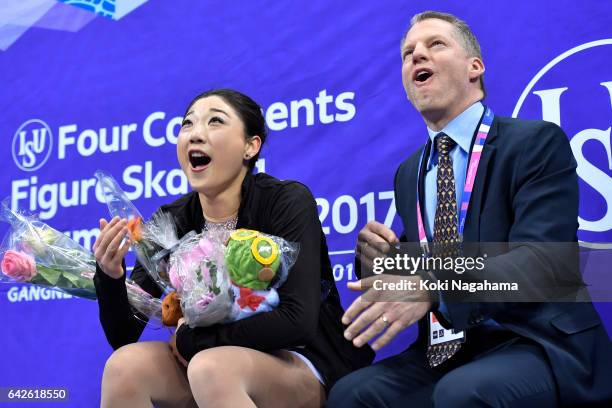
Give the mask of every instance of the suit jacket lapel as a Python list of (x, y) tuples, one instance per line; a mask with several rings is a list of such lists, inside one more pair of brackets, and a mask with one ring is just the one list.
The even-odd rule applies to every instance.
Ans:
[(396, 186), (403, 197), (399, 197), (397, 205), (399, 204), (402, 208), (398, 208), (404, 227), (407, 242), (418, 242), (418, 230), (416, 206), (417, 202), (417, 197), (416, 192), (418, 187), (420, 196), (423, 197), (423, 183), (419, 183), (418, 177), (419, 173), (419, 158), (424, 147), (421, 147), (418, 154), (414, 155), (414, 158), (406, 163), (406, 167), (402, 172), (398, 180), (399, 185)]
[[(427, 162), (432, 146), (432, 144), (429, 139), (423, 148), (423, 159), (420, 164), (420, 168), (416, 167), (417, 175), (417, 180), (419, 192), (420, 204), (420, 209), (422, 216), (425, 217), (425, 200), (427, 199), (425, 196), (425, 177), (427, 166)], [(413, 219), (414, 221), (415, 241), (419, 242), (418, 228), (416, 208), (417, 200), (416, 202), (416, 195), (412, 205), (414, 214)], [(423, 217), (423, 222), (426, 220)]]

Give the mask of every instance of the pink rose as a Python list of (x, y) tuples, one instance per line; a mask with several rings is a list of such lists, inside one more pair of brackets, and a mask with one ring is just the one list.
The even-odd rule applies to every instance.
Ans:
[(191, 269), (196, 265), (199, 263), (202, 258), (201, 253), (200, 255), (199, 250), (193, 250), (183, 255), (182, 260), (183, 264), (189, 269)]
[(30, 281), (37, 273), (35, 263), (33, 258), (25, 253), (11, 250), (5, 251), (5, 253), (1, 262), (1, 271), (7, 276), (17, 281), (22, 282)]
[(182, 259), (183, 263), (189, 269), (197, 268), (203, 260), (208, 259), (212, 256), (213, 252), (213, 246), (211, 242), (207, 239), (203, 238), (190, 251), (183, 254)]
[(183, 254), (182, 259), (183, 263), (190, 269), (194, 267), (199, 264), (204, 257), (204, 255), (201, 250), (199, 245), (195, 245), (190, 251)]
[(176, 267), (173, 265), (168, 272), (169, 278), (172, 285), (177, 291), (181, 291), (182, 289), (182, 282), (178, 274)]
[(199, 241), (198, 246), (203, 256), (204, 257), (208, 258), (212, 255), (213, 251), (213, 246), (210, 240), (206, 239), (207, 238), (203, 238)]

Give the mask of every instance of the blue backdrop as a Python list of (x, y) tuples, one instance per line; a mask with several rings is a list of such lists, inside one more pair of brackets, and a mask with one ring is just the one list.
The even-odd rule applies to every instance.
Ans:
[[(398, 164), (426, 140), (425, 124), (406, 99), (401, 82), (400, 40), (412, 15), (423, 10), (423, 3), (402, 1), (353, 2), (345, 1), (247, 1), (243, 2), (115, 0), (4, 0), (0, 13), (0, 135), (4, 148), (0, 150), (0, 197), (12, 196), (12, 206), (41, 214), (41, 218), (89, 248), (96, 238), (98, 219), (108, 215), (96, 192), (93, 172), (100, 167), (116, 177), (145, 216), (189, 189), (176, 160), (175, 144), (182, 113), (192, 97), (206, 89), (229, 86), (249, 94), (263, 106), (271, 133), (257, 168), (277, 177), (302, 181), (312, 189), (319, 205), (321, 221), (327, 235), (334, 273), (346, 306), (354, 296), (345, 290), (347, 280), (354, 279), (353, 250), (358, 230), (371, 218), (402, 232), (393, 202), (393, 176)], [(609, 24), (610, 4), (598, 1), (516, 2), (508, 4), (477, 0), (468, 3), (431, 0), (425, 7), (457, 14), (468, 21), (481, 43), (486, 67), (487, 102), (498, 115), (550, 120), (562, 125), (571, 140), (581, 182), (580, 239), (588, 243), (612, 243), (612, 34)], [(0, 285), (1, 366), (0, 386), (67, 387), (72, 407), (97, 405), (104, 362), (112, 352), (98, 322), (97, 303), (15, 285)], [(379, 354), (379, 359), (404, 348), (415, 335), (410, 329)], [(612, 330), (612, 306), (597, 304), (608, 330)], [(167, 339), (170, 333), (166, 329), (146, 330), (143, 339)], [(0, 224), (0, 233), (5, 234), (8, 225)]]

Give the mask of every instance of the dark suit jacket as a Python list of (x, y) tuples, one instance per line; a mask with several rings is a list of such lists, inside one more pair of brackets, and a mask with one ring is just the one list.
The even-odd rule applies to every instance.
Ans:
[[(573, 242), (577, 241), (578, 191), (576, 165), (566, 135), (557, 125), (542, 121), (525, 121), (509, 118), (495, 117), (482, 156), (472, 194), (464, 231), (464, 242)], [(564, 406), (612, 400), (612, 345), (597, 313), (590, 302), (570, 303), (472, 303), (448, 302), (447, 307), (453, 327), (461, 330), (474, 328), (491, 317), (504, 328), (541, 345), (549, 359), (559, 390), (559, 400)], [(416, 218), (416, 197), (418, 166), (421, 149), (400, 165), (395, 178), (396, 207), (405, 227), (401, 239), (408, 242), (419, 242)], [(553, 276), (566, 267), (561, 258), (549, 257), (525, 247), (514, 248), (511, 260), (501, 261), (494, 270), (502, 274), (526, 274), (530, 267), (537, 264)], [(428, 334), (422, 318), (416, 344), (426, 344)], [(479, 342), (478, 338), (468, 336), (468, 342)]]

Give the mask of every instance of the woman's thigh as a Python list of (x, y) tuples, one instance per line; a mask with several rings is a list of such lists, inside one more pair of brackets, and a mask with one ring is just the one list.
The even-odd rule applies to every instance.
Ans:
[(145, 395), (158, 407), (170, 406), (175, 407), (196, 407), (195, 402), (192, 397), (186, 373), (186, 368), (176, 360), (167, 343), (161, 342), (140, 342), (124, 346), (115, 351), (108, 360), (105, 367), (103, 378), (102, 398), (104, 403), (105, 398), (113, 399), (113, 393), (122, 393), (126, 395), (132, 395), (136, 393)]
[(190, 379), (199, 377), (208, 380), (208, 384), (222, 386), (231, 384), (242, 388), (259, 408), (284, 407), (321, 407), (325, 400), (325, 392), (323, 387), (307, 365), (297, 356), (290, 352), (283, 350), (267, 353), (243, 347), (226, 346), (201, 351), (192, 358), (189, 365)]

